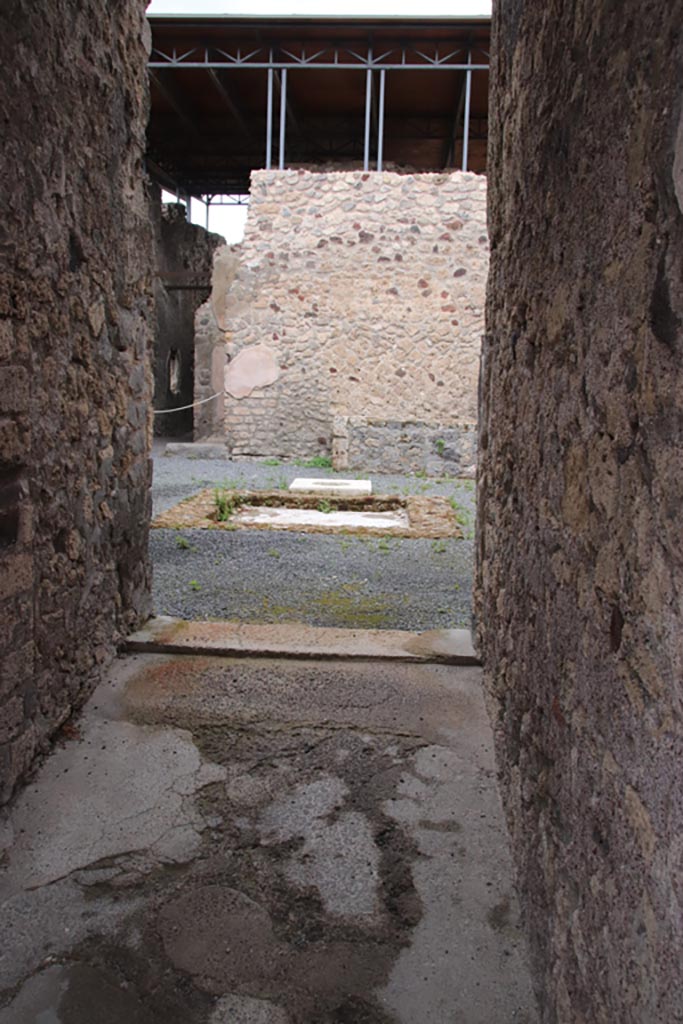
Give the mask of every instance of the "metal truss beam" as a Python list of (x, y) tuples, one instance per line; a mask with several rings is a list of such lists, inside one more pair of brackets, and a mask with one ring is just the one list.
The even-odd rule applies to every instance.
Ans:
[(458, 48), (443, 55), (435, 44), (430, 52), (409, 47), (392, 48), (376, 55), (370, 46), (364, 53), (348, 47), (324, 47), (308, 54), (304, 48), (299, 54), (282, 48), (276, 52), (264, 45), (245, 53), (239, 48), (232, 52), (214, 47), (199, 46), (180, 53), (176, 47), (165, 50), (158, 47), (153, 49), (149, 63), (150, 69), (249, 69), (282, 70), (287, 69), (308, 70), (382, 70), (424, 71), (451, 70), (480, 71), (489, 69), (488, 58), (486, 63), (467, 63), (463, 60), (464, 50)]

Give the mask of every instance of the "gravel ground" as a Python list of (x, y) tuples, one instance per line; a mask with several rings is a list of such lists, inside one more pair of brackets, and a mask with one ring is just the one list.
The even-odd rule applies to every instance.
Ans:
[[(421, 494), (454, 496), (461, 513), (466, 540), (438, 540), (322, 535), (271, 531), (151, 530), (151, 550), (154, 566), (154, 598), (156, 613), (191, 619), (220, 618), (256, 622), (302, 621), (313, 625), (373, 628), (425, 629), (452, 626), (469, 626), (473, 555), (474, 487), (470, 481), (372, 475), (374, 493)], [(295, 476), (334, 477), (334, 471), (286, 463), (270, 465), (263, 461), (200, 460), (179, 456), (163, 456), (164, 443), (155, 445), (153, 498), (155, 514), (208, 486), (219, 485), (253, 489), (286, 488)]]

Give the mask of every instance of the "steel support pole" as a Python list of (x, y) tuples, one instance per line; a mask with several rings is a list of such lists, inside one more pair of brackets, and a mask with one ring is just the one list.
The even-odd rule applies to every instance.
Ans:
[(280, 119), (279, 142), (279, 169), (284, 171), (285, 165), (285, 147), (286, 125), (287, 89), (287, 69), (283, 69), (280, 78)]
[(209, 229), (209, 217), (211, 201), (211, 196), (206, 196), (205, 205), (206, 205), (206, 209), (205, 224), (207, 233)]
[(268, 71), (267, 90), (267, 107), (266, 130), (266, 169), (270, 171), (272, 162), (272, 138), (273, 116), (273, 90), (274, 70), (270, 67)]
[(372, 87), (372, 71), (369, 67), (366, 72), (366, 93), (365, 116), (364, 151), (364, 171), (369, 171), (370, 153), (371, 113)]
[(383, 165), (384, 120), (385, 110), (385, 90), (386, 70), (381, 68), (380, 73), (379, 96), (378, 125), (377, 172), (382, 171)]
[(466, 72), (466, 83), (464, 113), (463, 146), (462, 153), (462, 170), (467, 172), (468, 166), (469, 133), (470, 123), (471, 89), (472, 72), (471, 68), (472, 60), (471, 50), (468, 50), (468, 69)]

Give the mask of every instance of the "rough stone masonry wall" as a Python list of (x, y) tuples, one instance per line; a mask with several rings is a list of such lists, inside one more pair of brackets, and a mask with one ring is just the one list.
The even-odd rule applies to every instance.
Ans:
[(148, 414), (151, 392), (149, 361), (151, 290), (151, 237), (142, 168), (147, 99), (144, 1), (85, 0), (81, 3), (6, 0), (0, 12), (0, 118), (2, 122), (3, 215), (0, 227), (0, 800), (6, 800), (38, 750), (85, 696), (99, 667), (111, 657), (115, 640), (148, 611), (149, 571), (146, 548), (149, 507)]
[[(230, 450), (237, 455), (309, 456), (334, 451), (336, 465), (376, 470), (466, 470), (474, 461), (477, 383), (488, 255), (484, 178), (471, 173), (413, 175), (292, 171), (254, 172), (245, 241), (218, 257), (219, 268), (210, 305), (202, 310), (197, 321), (204, 365), (210, 360), (223, 331), (227, 347), (226, 398), (223, 427)], [(205, 423), (203, 437), (220, 429), (220, 412), (214, 409), (214, 421)], [(208, 382), (197, 398), (210, 393)]]
[(509, 824), (547, 1024), (672, 1024), (683, 1019), (683, 237), (683, 3), (597, 0), (579, 5), (552, 0), (500, 3), (494, 18), (495, 66), (489, 155), (491, 262), (485, 346), (483, 350), (477, 614)]
[[(224, 244), (223, 238), (187, 221), (185, 204), (161, 204), (161, 189), (152, 186), (151, 210), (154, 229), (157, 273), (154, 285), (156, 324), (154, 351), (154, 408), (162, 410), (186, 407), (194, 402), (194, 325), (196, 309), (210, 297), (213, 255), (218, 246)], [(193, 436), (193, 409), (186, 408), (182, 411), (154, 416), (154, 434), (167, 437)], [(176, 375), (173, 381), (173, 363)]]

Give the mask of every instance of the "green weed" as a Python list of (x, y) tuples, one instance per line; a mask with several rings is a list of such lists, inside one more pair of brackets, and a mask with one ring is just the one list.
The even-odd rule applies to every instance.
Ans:
[(198, 581), (194, 580), (190, 580), (188, 586), (189, 584), (190, 589), (196, 592), (200, 590), (201, 586)]
[(281, 464), (281, 460), (276, 457), (270, 457), (263, 460), (263, 465), (270, 466), (278, 466)]
[(446, 543), (442, 540), (435, 540), (432, 545), (432, 550), (438, 554), (445, 553), (447, 549)]
[(301, 459), (295, 460), (295, 465), (300, 467), (311, 468), (332, 468), (332, 459), (328, 456), (315, 456), (305, 460)]
[(445, 448), (445, 443), (444, 439), (440, 438), (435, 441), (435, 447), (440, 457), (443, 457), (444, 452)]
[(185, 550), (190, 550), (191, 546), (188, 540), (184, 536), (179, 536), (176, 540), (176, 545), (178, 549)]
[(216, 511), (216, 521), (223, 523), (228, 522), (241, 505), (244, 500), (237, 494), (222, 488), (216, 488), (214, 492), (214, 503)]

